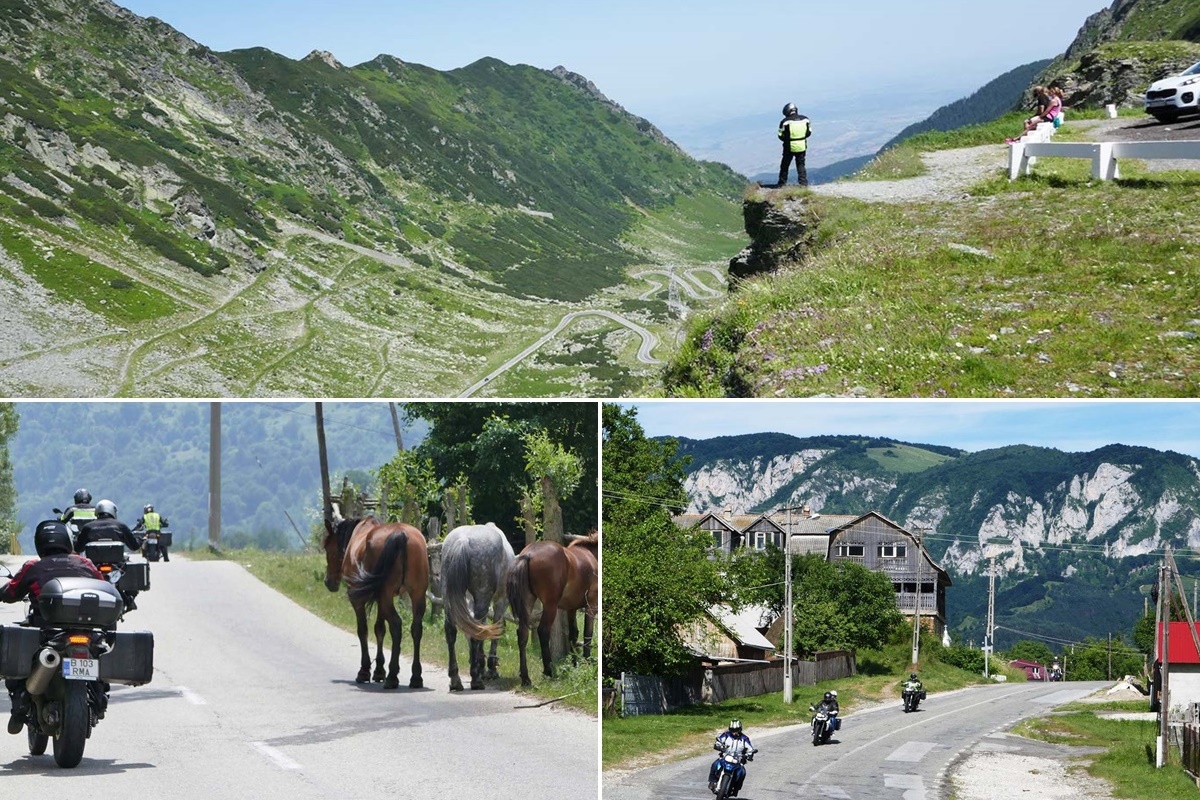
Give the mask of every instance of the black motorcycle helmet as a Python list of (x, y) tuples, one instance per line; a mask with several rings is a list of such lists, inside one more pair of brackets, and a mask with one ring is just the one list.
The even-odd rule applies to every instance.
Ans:
[(79, 488), (74, 494), (74, 503), (77, 505), (81, 505), (90, 504), (92, 497), (86, 488)]
[(834, 696), (831, 692), (826, 692), (824, 696), (824, 700), (827, 702), (833, 700)]
[(918, 679), (917, 673), (914, 672), (910, 674), (910, 680), (914, 680), (914, 681)]
[(783, 108), (782, 112), (785, 117), (789, 117), (798, 114), (798, 109), (794, 103), (787, 103)]
[(70, 554), (73, 550), (70, 535), (66, 525), (58, 520), (47, 520), (39, 523), (35, 531), (34, 541), (36, 551), (39, 557), (46, 557), (53, 554)]
[(742, 733), (742, 724), (741, 720), (736, 718), (731, 720), (728, 730), (731, 734), (738, 735)]

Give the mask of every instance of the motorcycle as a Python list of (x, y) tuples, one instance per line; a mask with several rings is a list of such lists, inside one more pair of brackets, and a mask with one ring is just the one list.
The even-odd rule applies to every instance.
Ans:
[(123, 599), (114, 585), (100, 579), (71, 577), (48, 580), (38, 596), (41, 625), (18, 624), (0, 626), (0, 678), (23, 680), (30, 704), (25, 724), (30, 755), (42, 755), (52, 740), (54, 761), (62, 768), (73, 768), (81, 762), (85, 746), (93, 728), (105, 717), (108, 703), (108, 687), (111, 682), (141, 685), (152, 680), (153, 636), (150, 632), (118, 632), (114, 629), (124, 609)]
[(834, 710), (819, 709), (810, 705), (809, 710), (815, 712), (812, 722), (812, 738), (814, 746), (828, 743), (833, 732), (840, 728), (840, 722), (838, 718), (838, 712)]
[(83, 555), (90, 560), (112, 585), (120, 591), (123, 597), (150, 589), (149, 564), (143, 561), (133, 561), (126, 555), (124, 543), (115, 541), (95, 541), (84, 545)]
[(903, 706), (905, 713), (916, 711), (920, 701), (926, 699), (926, 691), (922, 688), (916, 688), (920, 685), (910, 682), (906, 682), (902, 691)]
[(731, 748), (718, 738), (713, 747), (719, 751), (716, 787), (714, 791), (716, 800), (727, 800), (730, 796), (738, 768), (742, 766), (749, 761), (753, 761), (753, 757), (758, 749), (741, 747)]
[(164, 553), (164, 548), (169, 547), (172, 541), (172, 533), (168, 530), (163, 529), (158, 531), (147, 531), (144, 536), (142, 552), (147, 560), (151, 562), (155, 562), (160, 560)]

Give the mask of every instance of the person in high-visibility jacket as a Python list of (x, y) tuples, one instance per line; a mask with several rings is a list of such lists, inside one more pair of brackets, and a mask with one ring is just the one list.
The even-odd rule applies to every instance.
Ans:
[[(147, 533), (161, 533), (162, 529), (170, 523), (156, 512), (152, 504), (146, 504), (143, 510), (143, 514), (137, 521), (133, 529), (135, 533), (143, 531)], [(158, 545), (164, 561), (169, 561), (168, 549), (160, 538)]]
[(809, 118), (799, 113), (797, 107), (789, 102), (783, 109), (784, 118), (779, 125), (778, 136), (783, 145), (783, 149), (777, 185), (782, 186), (786, 184), (791, 163), (795, 160), (798, 185), (808, 186), (806, 166), (807, 141), (813, 131)]

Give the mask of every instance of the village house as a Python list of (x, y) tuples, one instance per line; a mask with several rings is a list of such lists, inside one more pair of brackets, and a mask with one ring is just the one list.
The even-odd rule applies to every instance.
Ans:
[(713, 537), (713, 555), (733, 556), (741, 550), (761, 551), (770, 546), (781, 548), (788, 539), (792, 555), (819, 554), (829, 561), (852, 561), (889, 576), (895, 593), (898, 611), (910, 618), (919, 614), (922, 625), (941, 638), (947, 633), (946, 591), (952, 584), (949, 574), (935, 562), (921, 544), (917, 535), (874, 511), (861, 515), (822, 515), (806, 508), (757, 514), (733, 514), (729, 510), (679, 515), (674, 520), (682, 528), (698, 528)]

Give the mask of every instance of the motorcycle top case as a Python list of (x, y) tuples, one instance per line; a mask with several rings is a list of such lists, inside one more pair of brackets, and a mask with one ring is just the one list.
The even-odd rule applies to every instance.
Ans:
[(94, 541), (85, 545), (83, 555), (95, 564), (120, 564), (126, 560), (124, 544), (118, 541)]
[(17, 625), (2, 625), (0, 629), (0, 677), (5, 678), (24, 679), (30, 674), (35, 656), (41, 646), (41, 632), (39, 628)]
[(122, 590), (127, 592), (148, 590), (150, 586), (150, 575), (149, 564), (143, 561), (129, 561), (123, 569), (123, 573), (117, 585)]
[(113, 641), (113, 649), (100, 657), (100, 679), (108, 682), (132, 685), (142, 685), (152, 680), (154, 640), (152, 631), (119, 632), (115, 634)]
[(118, 590), (106, 581), (92, 578), (73, 578), (56, 578), (47, 582), (39, 594), (38, 603), (41, 615), (47, 624), (55, 626), (65, 626), (80, 625), (94, 627), (110, 627), (116, 624), (124, 609), (124, 603)]

